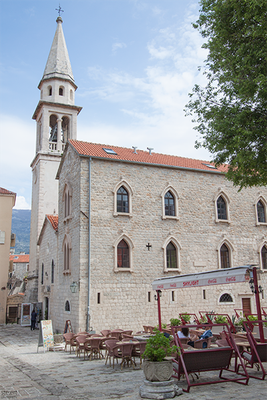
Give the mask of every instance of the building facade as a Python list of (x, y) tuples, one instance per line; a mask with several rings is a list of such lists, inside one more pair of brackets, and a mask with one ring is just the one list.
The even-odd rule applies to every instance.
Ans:
[(12, 208), (14, 207), (16, 199), (16, 194), (3, 188), (0, 188), (0, 324), (4, 324), (6, 321), (6, 306), (8, 290), (8, 286), (9, 260), (10, 247), (15, 245), (15, 235), (11, 235), (12, 215)]

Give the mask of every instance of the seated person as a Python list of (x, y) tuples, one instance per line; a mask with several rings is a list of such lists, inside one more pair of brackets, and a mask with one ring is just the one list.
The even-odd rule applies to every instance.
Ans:
[(189, 331), (190, 330), (186, 327), (182, 327), (180, 332), (179, 330), (177, 333), (179, 338), (183, 339), (186, 338), (189, 340), (190, 340)]
[[(200, 336), (190, 340), (190, 342), (188, 342), (189, 345), (193, 347), (194, 347), (194, 342), (195, 340), (204, 339), (208, 339), (208, 338), (213, 336), (211, 329), (211, 327), (207, 327), (207, 328)], [(204, 341), (202, 347), (203, 348), (207, 348), (207, 342)]]

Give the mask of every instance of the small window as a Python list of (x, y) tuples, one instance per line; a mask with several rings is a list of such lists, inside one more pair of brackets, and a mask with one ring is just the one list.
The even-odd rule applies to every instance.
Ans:
[(224, 295), (221, 295), (219, 302), (226, 302), (230, 303), (230, 302), (232, 303), (233, 301), (232, 296), (230, 294), (226, 293), (222, 294)]
[(174, 290), (173, 292), (172, 290), (171, 295), (172, 302), (174, 302), (175, 298)]
[(151, 292), (148, 292), (148, 302), (151, 302)]
[(203, 299), (206, 299), (206, 290), (204, 288), (203, 293)]
[(73, 90), (70, 90), (70, 99), (73, 100)]
[(50, 85), (48, 88), (48, 96), (52, 96), (52, 88)]
[(100, 293), (97, 293), (97, 304), (100, 304)]
[(262, 247), (261, 253), (262, 269), (263, 269), (267, 270), (267, 247), (266, 245)]
[(64, 88), (62, 87), (60, 87), (59, 90), (59, 95), (62, 96), (63, 96), (64, 92)]
[(65, 311), (70, 312), (70, 304), (68, 300), (65, 302)]
[(41, 272), (41, 284), (45, 283), (44, 282), (44, 263), (42, 263)]
[(116, 155), (118, 154), (112, 149), (108, 148), (103, 148), (103, 149), (107, 154)]
[(231, 267), (230, 262), (230, 256), (228, 246), (227, 248), (226, 244), (223, 244), (220, 249), (221, 267), (222, 268), (229, 268)]
[(168, 216), (175, 216), (175, 201), (174, 197), (170, 191), (169, 191), (165, 194), (164, 198), (165, 208), (165, 215)]
[(225, 201), (223, 197), (221, 195), (217, 200), (217, 211), (218, 219), (221, 220), (227, 220), (227, 206)]
[(260, 199), (257, 204), (257, 210), (258, 222), (263, 223), (267, 222), (266, 221), (265, 214), (265, 206), (264, 204)]
[(128, 268), (130, 267), (129, 256), (129, 247), (125, 240), (121, 240), (117, 247), (117, 267), (120, 268)]
[(0, 231), (0, 244), (5, 244), (5, 231)]
[(71, 197), (70, 192), (67, 187), (66, 187), (64, 195), (64, 216), (65, 218), (71, 215)]
[(129, 196), (127, 190), (122, 186), (118, 189), (117, 194), (117, 212), (125, 213), (129, 213)]
[(52, 260), (51, 269), (51, 283), (54, 283), (54, 260)]
[(68, 239), (69, 238), (65, 238), (63, 246), (63, 265), (64, 271), (65, 273), (69, 273), (70, 269), (71, 251), (71, 248), (70, 243)]
[(171, 241), (167, 246), (166, 250), (167, 264), (167, 269), (171, 269), (175, 268), (176, 270), (177, 266), (177, 261), (176, 248)]

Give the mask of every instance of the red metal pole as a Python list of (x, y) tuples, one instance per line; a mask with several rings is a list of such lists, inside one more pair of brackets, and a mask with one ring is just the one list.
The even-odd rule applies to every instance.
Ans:
[[(259, 290), (258, 284), (257, 271), (256, 267), (253, 267), (253, 277), (255, 292), (255, 296), (257, 312), (258, 320), (262, 320), (261, 307), (260, 303)], [(262, 321), (260, 324), (259, 322), (259, 328), (260, 340), (263, 344), (265, 342), (264, 337), (263, 326)]]
[(161, 314), (160, 301), (160, 297), (161, 291), (159, 290), (157, 290), (157, 294), (158, 310), (158, 319), (159, 325), (159, 329), (162, 333), (161, 318)]

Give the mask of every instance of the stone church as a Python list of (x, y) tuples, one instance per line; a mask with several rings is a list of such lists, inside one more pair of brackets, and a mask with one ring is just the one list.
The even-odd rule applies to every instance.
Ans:
[[(208, 162), (154, 153), (151, 149), (143, 151), (135, 147), (131, 148), (77, 141), (77, 117), (82, 108), (75, 105), (75, 83), (62, 28), (62, 20), (59, 16), (55, 35), (44, 73), (39, 85), (40, 99), (33, 116), (36, 121), (36, 155), (31, 165), (33, 175), (30, 268), (39, 270), (38, 300), (43, 303), (44, 317), (52, 319), (54, 331), (63, 332), (66, 320), (70, 320), (74, 331), (94, 329), (98, 333), (101, 329), (114, 328), (127, 328), (140, 331), (143, 325), (157, 325), (157, 306), (151, 284), (154, 279), (167, 276), (227, 268), (248, 264), (259, 264), (261, 287), (266, 288), (267, 256), (267, 187), (244, 189), (240, 191), (224, 178), (224, 167), (218, 168)], [(249, 309), (255, 314), (254, 296), (246, 282), (203, 288), (196, 288), (163, 292), (161, 302), (163, 323), (168, 323), (171, 318), (177, 318), (180, 312), (214, 311), (234, 315), (234, 309)], [(265, 298), (265, 289), (262, 294), (262, 306), (267, 306)]]

